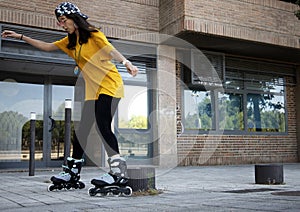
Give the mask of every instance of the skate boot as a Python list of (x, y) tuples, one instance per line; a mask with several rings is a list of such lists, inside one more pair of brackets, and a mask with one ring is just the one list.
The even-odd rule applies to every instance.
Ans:
[(106, 196), (109, 194), (120, 196), (120, 195), (125, 196), (131, 196), (132, 194), (132, 188), (128, 186), (127, 185), (128, 182), (127, 167), (125, 159), (119, 156), (112, 157), (108, 159), (108, 163), (110, 168), (110, 171), (102, 176), (98, 178), (94, 179), (91, 180), (91, 184), (92, 184), (96, 187), (91, 187), (88, 192), (90, 196), (96, 196), (94, 195), (99, 194), (102, 196)]
[(52, 176), (50, 180), (54, 183), (48, 186), (48, 191), (59, 190), (63, 189), (63, 188), (68, 190), (72, 188), (78, 189), (82, 189), (86, 186), (83, 182), (79, 181), (80, 179), (80, 174), (83, 161), (83, 159), (77, 160), (70, 157), (68, 157), (67, 160), (67, 166), (63, 165), (63, 172), (59, 173), (60, 174), (56, 176)]

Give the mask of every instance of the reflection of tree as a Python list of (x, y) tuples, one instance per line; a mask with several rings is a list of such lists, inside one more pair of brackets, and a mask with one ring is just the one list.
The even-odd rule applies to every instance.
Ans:
[(248, 119), (248, 123), (252, 123), (253, 125), (253, 130), (256, 131), (277, 131), (284, 132), (285, 130), (285, 118), (284, 110), (284, 106), (283, 102), (280, 102), (274, 103), (273, 100), (275, 97), (274, 95), (266, 94), (249, 94), (247, 95), (248, 107), (247, 115)]
[[(36, 128), (35, 133), (36, 144), (35, 147), (36, 150), (41, 150), (42, 152), (43, 130), (43, 120), (36, 120), (35, 125)], [(27, 121), (24, 125), (22, 131), (22, 150), (29, 150), (30, 143), (31, 139), (30, 128), (30, 121)]]
[(212, 128), (212, 120), (213, 112), (211, 104), (211, 101), (209, 97), (205, 97), (199, 102), (195, 104), (197, 104), (196, 106), (197, 110), (196, 113), (191, 114), (189, 112), (185, 118), (185, 128), (188, 129), (207, 129), (207, 130)]
[(130, 119), (129, 124), (129, 128), (138, 129), (147, 129), (147, 117), (143, 116), (134, 116)]
[[(64, 148), (65, 130), (65, 103), (63, 102), (57, 109), (56, 111), (52, 112), (52, 118), (53, 118), (55, 122), (55, 126), (52, 130), (51, 132), (52, 134), (52, 151), (53, 153), (55, 149), (57, 153), (57, 158), (61, 157), (59, 156), (64, 152)], [(73, 143), (74, 139), (75, 132), (74, 127), (74, 122), (71, 122), (71, 143)]]
[(219, 109), (219, 117), (220, 123), (219, 125), (221, 130), (243, 130), (244, 128), (243, 116), (242, 103), (242, 96), (238, 94), (229, 94), (228, 97), (223, 98), (220, 100)]
[(253, 106), (249, 108), (248, 113), (248, 117), (253, 115), (254, 119), (254, 126), (256, 130), (254, 131), (261, 131), (261, 119), (260, 108), (260, 104), (263, 105), (265, 104), (261, 94), (250, 94), (249, 93), (247, 101)]
[(147, 117), (140, 115), (138, 116), (132, 116), (130, 120), (129, 121), (121, 120), (120, 120), (119, 124), (119, 128), (136, 129), (147, 129), (148, 125), (147, 127), (147, 121), (148, 121)]
[[(244, 115), (247, 115), (248, 131), (268, 131), (285, 132), (285, 112), (283, 99), (279, 99), (283, 96), (271, 94), (247, 94), (247, 113), (244, 112), (243, 95), (241, 94), (226, 93), (219, 99), (219, 103), (217, 107), (218, 111), (218, 125), (221, 130), (245, 130)], [(209, 97), (205, 97), (198, 102), (197, 104), (195, 113), (188, 113), (185, 118), (185, 129), (200, 129), (207, 130), (213, 128), (212, 123), (214, 116), (214, 110), (211, 105), (211, 101)]]
[(1, 126), (0, 131), (0, 150), (5, 151), (13, 151), (18, 154), (22, 153), (21, 152), (22, 129), (23, 126), (27, 119), (27, 118), (17, 112), (11, 111), (6, 111), (1, 113), (0, 114), (0, 122)]

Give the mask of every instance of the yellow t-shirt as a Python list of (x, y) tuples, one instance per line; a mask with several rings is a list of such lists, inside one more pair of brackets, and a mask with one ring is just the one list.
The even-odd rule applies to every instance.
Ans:
[(120, 74), (117, 69), (115, 65), (111, 61), (112, 57), (111, 57), (110, 53), (114, 48), (102, 32), (98, 31), (98, 32), (91, 32), (91, 38), (89, 38), (87, 43), (80, 45), (78, 40), (75, 49), (71, 50), (67, 48), (68, 40), (68, 36), (58, 41), (54, 42), (54, 44), (76, 61), (77, 64), (80, 69), (82, 74), (85, 81), (85, 100), (93, 100), (98, 99), (99, 94), (104, 94), (118, 98), (124, 97), (124, 90), (123, 81)]

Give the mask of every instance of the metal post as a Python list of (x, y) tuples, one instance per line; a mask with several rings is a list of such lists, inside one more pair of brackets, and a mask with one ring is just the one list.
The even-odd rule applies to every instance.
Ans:
[(29, 168), (29, 176), (34, 176), (35, 168), (35, 137), (36, 119), (36, 114), (35, 112), (31, 112), (30, 117), (30, 151)]
[(71, 137), (71, 110), (72, 100), (70, 99), (66, 99), (65, 102), (65, 129), (64, 146), (64, 164), (67, 164), (67, 159), (70, 155)]

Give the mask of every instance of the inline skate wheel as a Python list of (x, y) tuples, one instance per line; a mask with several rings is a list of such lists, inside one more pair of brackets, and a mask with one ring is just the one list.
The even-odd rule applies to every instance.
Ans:
[(98, 193), (101, 195), (99, 196), (104, 197), (109, 195), (109, 192), (105, 191), (103, 191)]
[(49, 185), (47, 188), (48, 193), (49, 192), (54, 190), (54, 185)]
[(76, 189), (80, 188), (79, 187), (79, 186), (80, 185), (76, 184), (72, 186)]
[(121, 191), (117, 190), (113, 190), (115, 191), (109, 192), (114, 196), (120, 196), (121, 195)]
[(128, 197), (132, 195), (132, 188), (128, 186), (125, 187), (126, 191), (123, 192), (122, 195)]
[(97, 194), (96, 191), (97, 189), (92, 187), (88, 189), (88, 194), (91, 196), (95, 196)]
[(82, 182), (78, 182), (78, 188), (81, 189), (85, 188), (85, 184)]
[(68, 190), (72, 188), (72, 185), (71, 184), (67, 184), (66, 187), (67, 191)]

